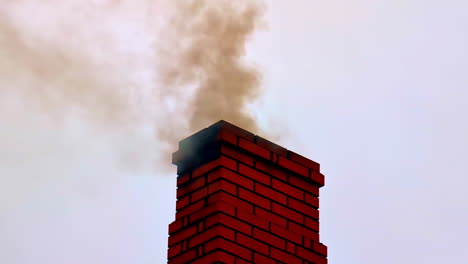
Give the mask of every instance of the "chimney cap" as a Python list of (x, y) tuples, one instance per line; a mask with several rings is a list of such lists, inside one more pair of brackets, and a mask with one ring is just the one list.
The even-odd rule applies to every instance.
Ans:
[[(203, 162), (206, 162), (210, 159), (215, 157), (217, 153), (216, 148), (218, 144), (218, 137), (221, 132), (224, 131), (253, 142), (255, 141), (255, 135), (250, 132), (224, 120), (221, 120), (208, 127), (201, 130), (179, 142), (179, 150), (173, 154), (172, 161), (173, 164), (178, 166), (178, 175), (189, 168), (197, 165)], [(204, 152), (203, 158), (199, 154), (202, 149)]]
[[(180, 175), (189, 170), (209, 161), (216, 159), (220, 154), (220, 144), (230, 144), (242, 149), (276, 164), (295, 173), (300, 174), (308, 178), (312, 178), (312, 171), (320, 172), (320, 164), (263, 138), (224, 120), (220, 120), (212, 125), (203, 129), (179, 142), (179, 150), (172, 154), (172, 163), (177, 166), (177, 174)], [(315, 181), (320, 185), (324, 185), (320, 175), (320, 179)], [(260, 151), (262, 155), (259, 154), (255, 151)]]

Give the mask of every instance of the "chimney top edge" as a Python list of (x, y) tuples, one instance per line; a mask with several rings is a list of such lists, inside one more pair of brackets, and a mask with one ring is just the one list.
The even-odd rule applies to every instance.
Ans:
[[(239, 148), (243, 148), (238, 145), (238, 138), (243, 138), (256, 145), (265, 151), (269, 151), (277, 155), (289, 160), (295, 164), (309, 168), (315, 171), (320, 171), (320, 164), (285, 148), (262, 137), (254, 134), (250, 132), (224, 120), (221, 120), (203, 129), (184, 139), (179, 142), (179, 150), (173, 153), (173, 164), (178, 166), (178, 173), (195, 166), (199, 163), (208, 161), (200, 156), (200, 152), (204, 151), (207, 156), (211, 159), (215, 157), (219, 151), (217, 146), (222, 142), (226, 142)], [(277, 164), (277, 158), (273, 158), (271, 161)]]

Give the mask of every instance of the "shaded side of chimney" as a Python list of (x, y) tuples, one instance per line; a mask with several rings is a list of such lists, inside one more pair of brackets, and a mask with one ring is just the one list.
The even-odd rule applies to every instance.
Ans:
[(271, 264), (327, 264), (327, 247), (320, 242), (319, 231), (319, 188), (324, 185), (324, 177), (320, 172), (319, 164), (229, 123), (224, 121), (220, 121), (179, 142), (179, 150), (173, 154), (173, 162), (177, 167), (177, 186), (176, 219), (169, 226), (169, 239), (168, 264), (206, 264), (215, 263), (238, 264), (248, 263)]

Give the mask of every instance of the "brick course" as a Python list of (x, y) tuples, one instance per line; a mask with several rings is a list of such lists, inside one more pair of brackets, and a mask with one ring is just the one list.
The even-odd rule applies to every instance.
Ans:
[(327, 264), (327, 247), (320, 242), (319, 229), (319, 188), (324, 185), (324, 178), (319, 164), (300, 155), (224, 121), (221, 121), (179, 142), (179, 150), (173, 154), (173, 163), (178, 167), (176, 215), (175, 221), (169, 225), (169, 235), (168, 264), (198, 263), (203, 264), (217, 263), (234, 264), (252, 263), (267, 264)]

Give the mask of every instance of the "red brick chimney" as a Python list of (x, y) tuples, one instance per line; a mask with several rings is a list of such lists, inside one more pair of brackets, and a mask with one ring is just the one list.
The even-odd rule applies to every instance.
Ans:
[(327, 247), (319, 242), (319, 188), (324, 185), (324, 177), (319, 171), (319, 164), (229, 123), (224, 121), (220, 121), (179, 142), (179, 150), (173, 154), (173, 164), (177, 165), (177, 188), (176, 219), (169, 226), (169, 239), (168, 264), (208, 264), (215, 263), (238, 264), (250, 263), (265, 264), (327, 264)]

